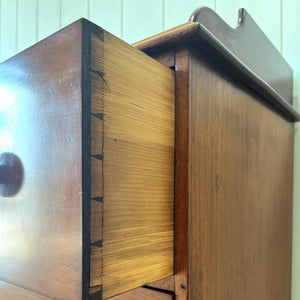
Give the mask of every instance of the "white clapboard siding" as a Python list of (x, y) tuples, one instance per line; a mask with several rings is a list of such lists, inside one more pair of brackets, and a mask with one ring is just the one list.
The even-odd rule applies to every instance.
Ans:
[(141, 0), (123, 0), (123, 39), (129, 43), (132, 43), (139, 40), (155, 34), (160, 32), (164, 29), (163, 26), (163, 0), (139, 1)]
[(1, 0), (0, 3), (0, 61), (3, 61), (17, 53), (17, 0), (13, 0), (5, 1)]
[[(50, 1), (38, 1), (38, 12), (37, 16), (38, 20), (37, 26), (37, 36), (38, 40), (40, 40), (59, 30), (61, 27), (61, 1), (59, 0), (52, 0)], [(50, 16), (49, 12), (51, 12)]]
[[(88, 18), (89, 16), (89, 0), (61, 0), (61, 23), (62, 27), (64, 27), (69, 24), (81, 18)], [(42, 1), (46, 1), (44, 0), (39, 0)], [(46, 0), (49, 1), (53, 1), (51, 0)]]
[(90, 8), (89, 19), (109, 32), (115, 35), (120, 38), (122, 37), (122, 16), (123, 0), (90, 0)]
[(188, 0), (184, 1), (180, 0), (165, 0), (165, 4), (164, 11), (165, 16), (164, 20), (165, 24), (165, 29), (168, 29), (184, 23), (187, 22), (190, 16), (195, 9), (201, 7), (206, 6), (212, 8), (210, 9), (215, 9), (215, 0)]
[(288, 62), (292, 67), (294, 71), (295, 82), (294, 95), (294, 99), (295, 105), (300, 111), (300, 57), (299, 53), (300, 39), (300, 1), (284, 1), (282, 6), (283, 24), (282, 30), (283, 42), (283, 46), (282, 53)]
[(37, 0), (19, 0), (17, 3), (17, 51), (19, 52), (23, 50), (33, 44), (37, 42)]

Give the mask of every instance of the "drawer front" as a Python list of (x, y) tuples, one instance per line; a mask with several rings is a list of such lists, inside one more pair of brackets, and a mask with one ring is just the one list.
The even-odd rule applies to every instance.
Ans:
[[(90, 296), (105, 299), (173, 274), (174, 216), (174, 118), (175, 72), (86, 20), (79, 20), (69, 26), (0, 65), (0, 210), (0, 279), (10, 283), (54, 299), (78, 300)], [(9, 174), (2, 168), (9, 168)]]

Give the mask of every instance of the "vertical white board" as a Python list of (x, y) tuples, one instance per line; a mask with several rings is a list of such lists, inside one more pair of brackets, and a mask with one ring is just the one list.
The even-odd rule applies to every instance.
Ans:
[(20, 0), (18, 2), (17, 12), (18, 16), (17, 21), (18, 24), (17, 29), (17, 51), (19, 52), (32, 45), (37, 42), (37, 0), (28, 0), (24, 1)]
[(122, 0), (109, 0), (111, 1), (103, 0), (90, 0), (89, 15), (90, 20), (104, 29), (120, 38), (122, 37)]
[(60, 29), (61, 6), (61, 0), (39, 0), (38, 3), (38, 31), (37, 29), (38, 35), (38, 40), (40, 40), (46, 37)]
[[(283, 9), (282, 13), (283, 19), (283, 55), (294, 70), (294, 91), (293, 95), (294, 107), (300, 112), (300, 56), (299, 52), (300, 40), (300, 1), (296, 0), (283, 0)], [(294, 165), (294, 192), (293, 215), (293, 246), (292, 269), (292, 300), (296, 300), (300, 299), (300, 223), (300, 122), (298, 122), (295, 127)]]
[(64, 27), (77, 20), (81, 18), (88, 18), (88, 14), (89, 0), (60, 0), (62, 1), (61, 6), (61, 14), (62, 18), (61, 22), (63, 28)]
[(17, 0), (1, 0), (0, 5), (0, 62), (7, 59), (17, 53)]
[(160, 32), (163, 30), (163, 1), (161, 0), (142, 1), (138, 0), (123, 0), (123, 38), (126, 42), (131, 43), (135, 42)]
[(187, 22), (190, 16), (195, 9), (199, 8), (204, 6), (209, 7), (214, 10), (215, 6), (215, 0), (188, 0), (184, 1), (180, 0), (165, 0), (165, 29), (168, 29), (184, 23)]

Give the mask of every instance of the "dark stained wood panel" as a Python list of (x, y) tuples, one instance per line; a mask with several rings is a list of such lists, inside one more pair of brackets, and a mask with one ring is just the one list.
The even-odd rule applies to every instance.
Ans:
[(168, 67), (170, 68), (174, 68), (175, 64), (175, 51), (174, 49), (172, 50), (155, 55), (151, 56), (156, 60)]
[(22, 162), (24, 170), (24, 179), (20, 192), (12, 197), (0, 197), (0, 225), (1, 231), (0, 254), (0, 279), (51, 298), (58, 299), (81, 299), (82, 295), (82, 165), (81, 98), (81, 22), (77, 22), (35, 45), (0, 65), (0, 86), (1, 100), (0, 110), (1, 134), (0, 153), (11, 152), (17, 155)]
[(189, 176), (189, 265), (189, 299), (230, 300), (248, 299), (271, 300), (289, 300), (291, 296), (291, 268), (293, 176), (293, 148), (294, 126), (264, 105), (256, 95), (242, 86), (223, 76), (221, 72), (207, 63), (200, 55), (192, 52), (190, 62), (190, 85)]

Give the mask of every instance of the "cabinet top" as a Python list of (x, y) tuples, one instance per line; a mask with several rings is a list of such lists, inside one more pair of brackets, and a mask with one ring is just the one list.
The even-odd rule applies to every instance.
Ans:
[(239, 9), (237, 28), (232, 28), (227, 24), (212, 10), (206, 7), (194, 10), (188, 22), (133, 44), (138, 49), (150, 55), (154, 55), (165, 51), (179, 47), (186, 46), (195, 48), (205, 54), (208, 59), (212, 59), (222, 69), (258, 93), (270, 104), (285, 115), (290, 121), (300, 121), (300, 115), (292, 106), (293, 84), (293, 71), (278, 51), (267, 37), (258, 26), (245, 9)]

